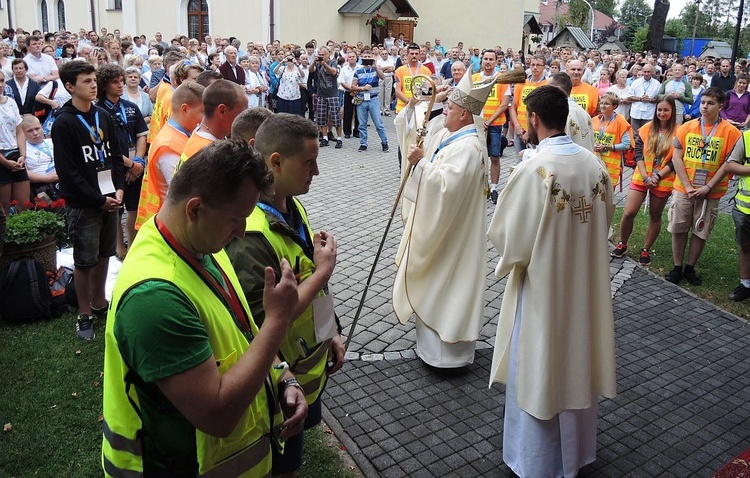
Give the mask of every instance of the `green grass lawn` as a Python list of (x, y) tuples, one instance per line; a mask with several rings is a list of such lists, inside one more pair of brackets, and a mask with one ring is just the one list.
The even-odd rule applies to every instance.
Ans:
[[(750, 318), (750, 300), (739, 303), (730, 301), (727, 296), (739, 283), (738, 260), (737, 246), (734, 240), (734, 224), (730, 214), (720, 214), (712, 233), (696, 266), (696, 271), (703, 281), (701, 286), (692, 286), (683, 280), (680, 286), (728, 311), (745, 318)], [(652, 249), (652, 265), (648, 268), (658, 275), (664, 277), (673, 267), (671, 236), (666, 229), (667, 224), (666, 209), (664, 210), (662, 231)], [(637, 262), (639, 253), (643, 244), (648, 218), (641, 210), (635, 219), (633, 232), (629, 240), (628, 255)], [(615, 244), (619, 241), (619, 227), (623, 209), (618, 207), (613, 220), (614, 234), (611, 241)]]
[[(102, 381), (104, 321), (96, 321), (97, 339), (87, 342), (77, 339), (74, 329), (75, 319), (73, 315), (67, 314), (59, 319), (19, 326), (0, 323), (0, 425), (10, 424), (11, 430), (0, 432), (0, 477), (102, 477), (100, 462), (101, 439)], [(305, 437), (305, 454), (301, 477), (353, 477), (339, 458), (336, 450), (323, 439), (325, 433), (318, 427), (314, 432)]]
[[(74, 317), (69, 314), (55, 320), (19, 326), (0, 323), (0, 424), (10, 424), (11, 430), (0, 433), (0, 477), (57, 476), (94, 477), (102, 475), (100, 461), (103, 341), (103, 320), (96, 323), (97, 338), (90, 342), (79, 341), (74, 332)], [(704, 286), (694, 287), (682, 282), (682, 286), (694, 293), (739, 316), (750, 318), (750, 301), (735, 303), (728, 300), (727, 295), (738, 283), (737, 247), (734, 242), (734, 227), (730, 215), (722, 214), (696, 268), (703, 279)], [(323, 430), (319, 427), (306, 435), (304, 464), (300, 474), (302, 478), (335, 477), (349, 478), (355, 476), (340, 459), (334, 444), (328, 443)], [(666, 230), (666, 216), (663, 230), (653, 249), (651, 270), (662, 277), (672, 267), (671, 236)], [(629, 253), (637, 259), (648, 219), (640, 212), (635, 221)], [(618, 209), (615, 214), (613, 243), (619, 241), (619, 226), (622, 210)]]

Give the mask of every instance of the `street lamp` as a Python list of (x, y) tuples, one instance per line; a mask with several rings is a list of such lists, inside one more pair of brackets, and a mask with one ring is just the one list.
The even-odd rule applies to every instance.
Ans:
[(594, 10), (591, 4), (586, 0), (582, 0), (589, 8), (591, 16), (590, 38), (590, 39), (593, 43), (594, 37), (594, 23), (595, 19)]

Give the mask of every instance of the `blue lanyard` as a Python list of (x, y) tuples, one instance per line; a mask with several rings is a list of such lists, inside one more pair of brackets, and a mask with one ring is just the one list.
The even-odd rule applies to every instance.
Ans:
[(100, 129), (99, 116), (98, 111), (95, 111), (95, 128), (88, 124), (88, 122), (79, 114), (76, 115), (81, 122), (86, 128), (90, 132), (92, 140), (99, 147), (102, 143), (102, 139), (99, 135), (99, 127)]
[(707, 154), (707, 149), (719, 124), (721, 121), (721, 117), (719, 117), (716, 123), (715, 123), (708, 136), (706, 136), (705, 131), (705, 125), (704, 120), (701, 116), (700, 123), (702, 142), (701, 146), (702, 150), (702, 165), (705, 165)]
[[(286, 224), (291, 227), (291, 226), (286, 220), (283, 216), (281, 212), (274, 207), (265, 203), (258, 202), (256, 206), (262, 209), (262, 210), (271, 214)], [(305, 245), (309, 247), (309, 243), (307, 237), (305, 233), (304, 220), (303, 222), (300, 217), (299, 225), (297, 230), (297, 234), (304, 243)]]
[[(117, 115), (122, 121), (124, 127), (128, 135), (128, 147), (134, 145), (134, 142), (132, 136), (128, 127), (128, 123), (126, 111), (123, 102), (119, 100), (117, 105), (106, 99), (104, 101), (105, 105)], [(119, 104), (119, 112), (116, 110)]]
[(646, 95), (650, 86), (651, 79), (647, 81), (642, 81), (643, 93), (643, 95)]
[(90, 132), (91, 138), (95, 145), (100, 162), (100, 163), (105, 164), (105, 157), (103, 147), (103, 141), (99, 133), (100, 124), (98, 111), (95, 111), (94, 118), (95, 116), (95, 127), (93, 127), (79, 114), (76, 115), (80, 121), (86, 128)]
[(445, 147), (451, 144), (459, 139), (464, 136), (472, 134), (477, 135), (477, 130), (473, 128), (472, 129), (457, 133), (451, 136), (445, 140), (440, 144), (435, 152), (434, 152), (430, 161), (432, 163), (439, 152)]
[(122, 102), (118, 102), (119, 106), (119, 112), (116, 111), (116, 105), (110, 101), (106, 99), (104, 101), (105, 103), (110, 109), (115, 110), (116, 114), (122, 119), (123, 123), (127, 125), (127, 117), (126, 112), (124, 106)]
[(189, 138), (190, 137), (191, 137), (192, 132), (184, 128), (171, 118), (166, 122), (170, 125)]

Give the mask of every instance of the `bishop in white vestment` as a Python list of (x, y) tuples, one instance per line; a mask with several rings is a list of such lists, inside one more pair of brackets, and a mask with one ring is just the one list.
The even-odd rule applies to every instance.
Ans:
[(576, 144), (564, 132), (568, 112), (566, 95), (553, 85), (536, 88), (526, 99), (530, 141), (539, 145), (535, 153), (516, 167), (500, 197), (487, 235), (501, 256), (495, 272), (499, 279), (509, 274), (499, 317), (490, 381), (507, 383), (503, 441), (503, 460), (519, 477), (574, 477), (580, 468), (596, 459), (597, 396), (614, 397), (616, 392), (614, 327), (609, 275), (608, 232), (614, 210), (611, 183), (606, 167), (595, 155)]
[(396, 259), (398, 268), (393, 290), (393, 306), (399, 320), (405, 324), (412, 314), (416, 315), (417, 354), (428, 365), (444, 368), (462, 367), (473, 362), (475, 345), (483, 322), (486, 256), (486, 212), (485, 197), (487, 152), (483, 132), (475, 127), (474, 115), (480, 112), (492, 84), (473, 89), (468, 75), (467, 80), (454, 89), (445, 108), (444, 126), (429, 134), (423, 148), (409, 147), (405, 174), (410, 174), (404, 192), (406, 224)]

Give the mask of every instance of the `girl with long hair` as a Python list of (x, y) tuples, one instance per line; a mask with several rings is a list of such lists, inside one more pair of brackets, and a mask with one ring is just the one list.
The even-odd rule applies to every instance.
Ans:
[(656, 107), (653, 120), (640, 128), (636, 137), (636, 156), (637, 166), (633, 174), (620, 228), (620, 242), (611, 254), (614, 257), (622, 257), (626, 254), (628, 241), (633, 229), (633, 220), (647, 196), (649, 196), (649, 221), (646, 232), (644, 245), (640, 252), (639, 261), (641, 265), (648, 266), (651, 262), (651, 249), (661, 230), (663, 210), (672, 191), (673, 180), (675, 176), (672, 164), (673, 144), (676, 131), (676, 109), (673, 97), (665, 97)]

